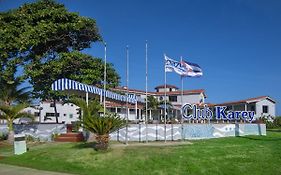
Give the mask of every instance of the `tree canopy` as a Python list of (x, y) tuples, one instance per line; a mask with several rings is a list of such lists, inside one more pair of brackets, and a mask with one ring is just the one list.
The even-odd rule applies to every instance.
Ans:
[[(85, 83), (95, 85), (102, 84), (103, 74), (103, 63), (102, 59), (97, 58), (78, 52), (86, 48), (91, 47), (91, 43), (103, 41), (100, 34), (95, 20), (91, 18), (81, 16), (77, 13), (69, 12), (63, 4), (58, 3), (53, 0), (40, 0), (36, 2), (25, 4), (16, 9), (0, 13), (0, 77), (6, 79), (14, 76), (19, 67), (24, 67), (24, 71), (25, 77), (34, 88), (33, 95), (42, 99), (58, 97), (57, 93), (51, 91), (51, 83), (58, 78), (70, 78)], [(114, 86), (118, 85), (120, 79), (112, 64), (107, 64), (107, 85)]]
[[(63, 78), (67, 78), (71, 79), (88, 84), (98, 86), (103, 84), (103, 78), (104, 64), (103, 60), (99, 58), (93, 58), (92, 56), (78, 52), (77, 50), (72, 52), (59, 54), (58, 59), (47, 62), (43, 64), (31, 64), (26, 68), (26, 72), (29, 78), (30, 83), (33, 85), (33, 92), (36, 97), (43, 99), (45, 99), (51, 96), (51, 93), (56, 93), (51, 91), (51, 85), (56, 79)], [(107, 62), (107, 85), (111, 87), (118, 86), (120, 77), (119, 76), (111, 64)]]

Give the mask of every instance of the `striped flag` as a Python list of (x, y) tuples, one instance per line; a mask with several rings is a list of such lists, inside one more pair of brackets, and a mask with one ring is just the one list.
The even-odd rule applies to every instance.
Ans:
[(182, 66), (184, 65), (181, 64), (181, 62), (174, 60), (165, 55), (164, 54), (165, 64), (165, 72), (175, 72), (180, 75), (184, 76), (186, 72), (186, 68)]
[(185, 69), (185, 73), (181, 76), (194, 77), (199, 77), (203, 75), (203, 73), (201, 67), (197, 64), (189, 62), (182, 60), (181, 63), (182, 67), (186, 68)]

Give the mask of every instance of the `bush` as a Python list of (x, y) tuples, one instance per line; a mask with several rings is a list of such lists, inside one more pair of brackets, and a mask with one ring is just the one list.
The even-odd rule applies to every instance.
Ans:
[(276, 116), (273, 122), (273, 124), (277, 127), (281, 127), (281, 118), (279, 115), (277, 118)]
[(39, 142), (40, 141), (39, 138), (37, 138), (31, 135), (26, 135), (25, 138), (26, 142)]
[(107, 150), (108, 148), (109, 138), (109, 134), (125, 126), (126, 126), (126, 121), (115, 114), (111, 113), (106, 113), (105, 116), (89, 116), (85, 118), (84, 119), (84, 123), (83, 121), (84, 128), (91, 132), (95, 134), (96, 142), (95, 148), (98, 150)]
[(8, 133), (0, 132), (0, 141), (5, 140), (9, 139), (8, 138)]
[(263, 122), (264, 123), (265, 123), (267, 128), (269, 129), (280, 128), (281, 126), (281, 118), (280, 116), (278, 117), (261, 117), (261, 119)]

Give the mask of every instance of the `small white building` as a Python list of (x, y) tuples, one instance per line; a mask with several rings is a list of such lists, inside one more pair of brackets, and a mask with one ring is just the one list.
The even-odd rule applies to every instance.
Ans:
[(271, 98), (268, 96), (261, 96), (259, 97), (251, 98), (243, 100), (228, 102), (214, 105), (217, 106), (227, 106), (227, 110), (244, 111), (254, 111), (255, 113), (255, 117), (256, 119), (262, 117), (275, 117), (276, 115), (276, 110), (275, 106), (276, 102)]
[[(24, 111), (31, 114), (35, 116), (35, 117), (34, 121), (40, 123), (56, 123), (55, 111), (53, 102), (48, 100), (49, 101), (41, 101), (39, 105), (25, 108)], [(62, 102), (56, 102), (57, 113), (58, 119), (58, 123), (64, 123), (69, 124), (71, 123), (79, 120), (79, 110), (78, 112), (79, 107), (71, 103), (67, 103), (63, 104)], [(18, 119), (14, 120), (14, 123), (18, 124), (27, 122), (24, 120), (26, 119)]]

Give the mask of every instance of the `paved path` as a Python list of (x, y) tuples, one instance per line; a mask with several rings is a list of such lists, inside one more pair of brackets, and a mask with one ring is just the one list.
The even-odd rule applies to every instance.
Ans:
[(69, 174), (61, 173), (46, 171), (39, 170), (28, 168), (16, 166), (3, 164), (0, 164), (0, 175), (71, 175)]

